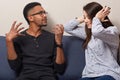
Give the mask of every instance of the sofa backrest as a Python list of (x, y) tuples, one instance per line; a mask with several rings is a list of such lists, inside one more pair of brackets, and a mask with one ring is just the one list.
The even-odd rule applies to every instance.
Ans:
[(81, 78), (82, 72), (85, 65), (85, 53), (83, 47), (82, 49), (83, 40), (77, 37), (71, 36), (63, 36), (63, 45), (64, 53), (66, 58), (67, 64), (66, 70), (64, 74), (65, 75), (59, 76), (59, 79), (61, 80), (77, 80)]
[(7, 58), (6, 45), (5, 37), (4, 36), (0, 36), (0, 80), (15, 80), (15, 76), (14, 71), (13, 72), (9, 66)]

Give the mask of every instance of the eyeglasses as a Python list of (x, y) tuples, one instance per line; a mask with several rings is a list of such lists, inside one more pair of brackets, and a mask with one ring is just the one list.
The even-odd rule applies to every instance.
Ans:
[(32, 16), (37, 15), (49, 14), (47, 13), (49, 12), (43, 11), (39, 11), (39, 12), (32, 14)]

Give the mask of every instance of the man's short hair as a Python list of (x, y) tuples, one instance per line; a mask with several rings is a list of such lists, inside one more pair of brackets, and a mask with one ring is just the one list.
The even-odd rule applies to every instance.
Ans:
[(29, 3), (24, 7), (23, 12), (24, 17), (28, 24), (29, 24), (29, 21), (27, 17), (28, 17), (28, 12), (33, 8), (38, 5), (40, 6), (42, 5), (38, 2), (33, 2)]

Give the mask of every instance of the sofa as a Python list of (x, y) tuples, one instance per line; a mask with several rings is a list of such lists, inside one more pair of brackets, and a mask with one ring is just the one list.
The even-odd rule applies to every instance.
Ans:
[(15, 80), (15, 74), (13, 70), (12, 71), (8, 63), (7, 57), (6, 44), (5, 37), (4, 36), (0, 36), (0, 80)]
[[(82, 47), (83, 40), (73, 36), (63, 36), (63, 48), (66, 60), (67, 65), (66, 68), (65, 73), (62, 75), (58, 75), (59, 79), (60, 80), (77, 80), (81, 78), (82, 72), (85, 65), (85, 58), (84, 49)], [(6, 45), (5, 38), (4, 36), (0, 36), (0, 80), (15, 80), (15, 73), (10, 67), (7, 60), (7, 56)]]

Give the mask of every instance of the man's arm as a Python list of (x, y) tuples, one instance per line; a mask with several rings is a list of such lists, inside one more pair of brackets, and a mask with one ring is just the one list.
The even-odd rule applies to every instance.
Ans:
[(14, 46), (13, 39), (20, 35), (19, 32), (24, 28), (19, 28), (19, 26), (23, 23), (20, 23), (16, 25), (16, 20), (12, 25), (12, 26), (9, 32), (7, 33), (6, 34), (6, 44), (7, 48), (8, 58), (10, 60), (15, 60), (17, 58), (17, 54), (16, 54)]
[[(16, 22), (14, 22), (10, 30), (6, 35), (6, 40), (7, 52), (7, 56), (10, 66), (13, 70), (18, 71), (19, 66), (20, 68), (21, 63), (19, 63), (20, 59), (20, 55), (18, 59), (18, 56), (16, 52), (14, 45), (15, 47), (15, 45), (13, 41), (13, 39), (14, 39), (18, 36), (22, 34), (19, 34), (19, 30), (20, 31), (24, 28), (17, 28), (22, 24), (20, 23), (16, 25)], [(18, 45), (18, 47), (19, 47), (19, 46)], [(16, 49), (17, 49), (17, 48), (16, 47)]]
[(65, 59), (63, 50), (62, 45), (62, 38), (64, 30), (63, 25), (59, 24), (60, 25), (56, 25), (54, 29), (55, 36), (56, 48), (56, 53), (55, 64), (56, 62), (55, 67), (57, 72), (61, 74), (64, 72), (65, 68)]
[(63, 64), (65, 61), (64, 52), (63, 51), (62, 44), (58, 44), (60, 45), (57, 44), (56, 48), (57, 46), (56, 53), (56, 58), (55, 62), (58, 64)]
[(17, 54), (16, 54), (13, 42), (13, 40), (9, 40), (8, 37), (7, 33), (6, 35), (6, 40), (7, 52), (7, 56), (8, 60), (15, 60), (17, 58)]

